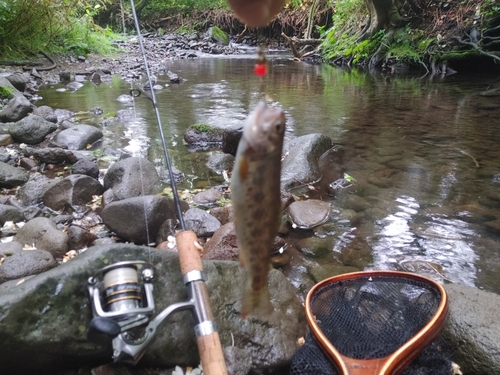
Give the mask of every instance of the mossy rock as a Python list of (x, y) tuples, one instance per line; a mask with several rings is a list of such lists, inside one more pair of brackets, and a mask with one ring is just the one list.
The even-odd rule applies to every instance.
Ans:
[(214, 39), (217, 44), (224, 45), (229, 45), (229, 38), (227, 34), (222, 30), (219, 28), (215, 26), (209, 28), (207, 32), (208, 36), (209, 36)]
[(14, 97), (15, 89), (11, 88), (7, 86), (0, 86), (0, 99), (10, 99)]

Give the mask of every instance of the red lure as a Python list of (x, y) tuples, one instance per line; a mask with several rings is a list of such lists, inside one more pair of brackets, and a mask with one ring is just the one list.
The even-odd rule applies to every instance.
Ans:
[(257, 61), (254, 67), (254, 73), (258, 76), (265, 76), (267, 73), (267, 65), (266, 52), (266, 48), (262, 45), (260, 45), (258, 51)]

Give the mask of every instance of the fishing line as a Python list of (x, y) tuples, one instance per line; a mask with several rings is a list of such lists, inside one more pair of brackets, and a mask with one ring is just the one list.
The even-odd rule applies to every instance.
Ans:
[(144, 63), (147, 80), (147, 84), (150, 90), (148, 90), (150, 95), (148, 97), (152, 102), (154, 108), (159, 131), (169, 176), (171, 189), (172, 189), (173, 197), (181, 230), (186, 230), (182, 211), (173, 172), (171, 160), (165, 138), (155, 94), (149, 68), (148, 62), (143, 43), (138, 19), (135, 8), (134, 0), (130, 0), (135, 27), (138, 38), (141, 53)]

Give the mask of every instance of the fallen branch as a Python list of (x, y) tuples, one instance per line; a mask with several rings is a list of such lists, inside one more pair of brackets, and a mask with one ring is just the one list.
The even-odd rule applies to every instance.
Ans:
[(317, 48), (313, 51), (306, 51), (306, 47), (299, 52), (297, 49), (297, 46), (308, 46), (317, 45), (321, 44), (322, 40), (320, 39), (299, 39), (295, 37), (288, 37), (285, 33), (281, 33), (282, 37), (287, 41), (294, 57), (298, 59), (308, 56), (317, 51)]

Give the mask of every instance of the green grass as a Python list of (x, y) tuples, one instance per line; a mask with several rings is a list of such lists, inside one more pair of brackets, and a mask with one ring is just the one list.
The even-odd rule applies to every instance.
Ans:
[(15, 90), (10, 87), (4, 86), (0, 86), (0, 99), (9, 99), (13, 97), (14, 95)]

